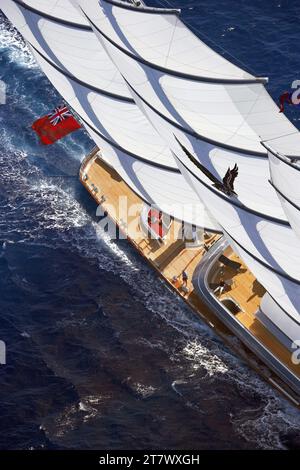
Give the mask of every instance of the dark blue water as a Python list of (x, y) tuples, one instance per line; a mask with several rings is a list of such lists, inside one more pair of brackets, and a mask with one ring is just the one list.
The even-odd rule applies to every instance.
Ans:
[[(41, 147), (30, 129), (31, 122), (61, 102), (58, 95), (40, 71), (17, 32), (1, 16), (0, 33), (0, 78), (7, 83), (7, 104), (0, 106), (0, 337), (7, 345), (7, 366), (0, 366), (0, 448), (20, 449), (61, 448), (75, 449), (208, 448), (300, 448), (299, 413), (262, 381), (218, 340), (161, 281), (125, 241), (113, 242), (97, 227), (96, 206), (76, 179), (81, 161), (94, 144), (81, 130), (49, 148)], [(183, 17), (208, 37), (211, 45), (224, 48), (256, 74), (270, 76), (269, 90), (275, 98), (299, 77), (300, 57), (297, 49), (300, 38), (300, 1), (222, 0), (198, 1), (162, 0), (151, 3), (182, 7)], [(288, 116), (298, 125), (299, 110), (287, 109)]]

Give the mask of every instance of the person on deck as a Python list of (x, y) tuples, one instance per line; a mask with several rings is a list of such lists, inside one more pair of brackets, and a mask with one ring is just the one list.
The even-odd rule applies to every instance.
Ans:
[(182, 273), (182, 277), (183, 285), (186, 286), (187, 286), (188, 276), (186, 272), (184, 270)]

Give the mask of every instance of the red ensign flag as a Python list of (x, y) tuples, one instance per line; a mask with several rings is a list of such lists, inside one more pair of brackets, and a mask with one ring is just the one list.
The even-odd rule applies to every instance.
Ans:
[(40, 139), (42, 144), (47, 145), (52, 144), (56, 141), (62, 138), (72, 132), (80, 128), (81, 126), (76, 120), (66, 106), (63, 105), (56, 108), (49, 114), (39, 119), (33, 123), (32, 128), (38, 135)]

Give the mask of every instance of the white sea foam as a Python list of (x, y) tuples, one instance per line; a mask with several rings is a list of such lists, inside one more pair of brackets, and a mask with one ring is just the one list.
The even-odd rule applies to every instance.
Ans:
[[(220, 378), (237, 387), (242, 397), (256, 396), (261, 403), (255, 417), (248, 417), (254, 410), (245, 408), (230, 417), (236, 432), (250, 443), (265, 448), (282, 448), (281, 435), (289, 431), (299, 429), (299, 414), (232, 354), (217, 341), (207, 327), (190, 315), (189, 310), (177, 296), (167, 290), (165, 286), (141, 260), (135, 258), (131, 248), (125, 248), (113, 240), (87, 215), (82, 207), (74, 198), (71, 189), (45, 179), (40, 174), (37, 168), (28, 166), (26, 175), (40, 176), (40, 182), (28, 183), (27, 196), (33, 207), (36, 200), (42, 201), (42, 206), (36, 214), (38, 221), (35, 233), (24, 231), (24, 241), (35, 243), (36, 237), (46, 229), (55, 229), (62, 242), (67, 242), (70, 247), (82, 255), (96, 258), (100, 269), (112, 272), (130, 285), (133, 293), (150, 311), (164, 319), (167, 323), (181, 333), (181, 346), (177, 355), (177, 360), (181, 356), (188, 360), (194, 378), (198, 370), (205, 370), (207, 375), (198, 380)], [(39, 69), (28, 48), (17, 31), (5, 23), (0, 23), (0, 51), (9, 48), (9, 58), (23, 67)], [(84, 420), (92, 419), (99, 413), (102, 397), (82, 397), (80, 403), (67, 408), (59, 417), (57, 423), (57, 436), (62, 436), (68, 431), (76, 428), (78, 410), (84, 414)], [(6, 162), (2, 166), (10, 182), (19, 182), (24, 178), (22, 162), (27, 159), (27, 152), (16, 149), (11, 138), (4, 128), (3, 139), (7, 140), (8, 147), (15, 155), (13, 162)], [(154, 392), (154, 388), (137, 383), (135, 387), (136, 391), (145, 397)], [(181, 384), (189, 384), (188, 374), (185, 379), (174, 380), (171, 387), (184, 398), (184, 393), (179, 390)], [(163, 341), (152, 345), (154, 347), (167, 348)], [(59, 241), (48, 241), (44, 239), (43, 243), (52, 246)], [(83, 157), (83, 153), (78, 151), (79, 159)], [(63, 144), (68, 149), (67, 143)]]
[(39, 71), (39, 67), (29, 49), (29, 48), (20, 34), (10, 23), (1, 16), (0, 19), (0, 51), (8, 50), (10, 61), (26, 67), (27, 68), (35, 68)]
[[(232, 416), (231, 420), (236, 432), (251, 444), (264, 448), (284, 448), (280, 438), (286, 431), (299, 428), (300, 418), (294, 409), (253, 372), (210, 335), (207, 328), (187, 314), (187, 310), (176, 297), (163, 286), (159, 279), (155, 279), (147, 266), (142, 262), (132, 261), (131, 257), (120, 248), (116, 242), (111, 240), (107, 234), (103, 234), (100, 228), (92, 224), (95, 231), (95, 236), (99, 243), (98, 249), (93, 243), (88, 248), (76, 245), (79, 250), (83, 249), (86, 255), (96, 256), (100, 268), (113, 272), (118, 275), (131, 286), (134, 292), (147, 308), (162, 318), (178, 331), (182, 333), (182, 346), (181, 354), (190, 361), (192, 371), (196, 374), (198, 369), (205, 370), (208, 377), (216, 379), (221, 376), (230, 386), (237, 387), (242, 397), (256, 396), (259, 404), (258, 417), (249, 419), (246, 409), (242, 409), (236, 416)], [(180, 395), (178, 385), (189, 382), (175, 380), (172, 385)], [(108, 257), (103, 250), (103, 243), (109, 250)], [(198, 412), (197, 408), (187, 400), (187, 405), (191, 405)], [(137, 389), (143, 395), (143, 388)], [(159, 344), (159, 347), (167, 347)], [(201, 380), (206, 380), (202, 376)], [(147, 388), (144, 393), (148, 393)]]
[(212, 352), (198, 340), (194, 340), (188, 341), (183, 349), (183, 353), (189, 360), (193, 362), (193, 369), (196, 370), (199, 368), (204, 368), (209, 376), (212, 376), (216, 374), (223, 374), (227, 373), (229, 369), (227, 365), (223, 362), (221, 358)]
[(132, 387), (137, 393), (139, 395), (143, 398), (147, 398), (151, 396), (155, 393), (156, 389), (152, 386), (139, 383), (136, 383), (132, 385)]

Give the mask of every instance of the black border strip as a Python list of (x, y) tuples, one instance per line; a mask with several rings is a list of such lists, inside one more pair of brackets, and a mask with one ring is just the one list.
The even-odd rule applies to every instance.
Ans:
[(279, 225), (290, 226), (288, 221), (276, 218), (266, 214), (263, 214), (253, 209), (249, 208), (241, 203), (239, 203), (234, 199), (230, 199), (226, 197), (226, 196), (203, 181), (189, 168), (188, 168), (186, 164), (182, 162), (182, 160), (173, 152), (175, 158), (179, 160), (186, 170), (204, 186), (209, 190), (215, 194), (220, 198), (243, 210), (261, 218), (279, 224)]
[(146, 6), (141, 4), (140, 8), (138, 6), (116, 1), (117, 0), (102, 0), (105, 1), (105, 2), (121, 8), (124, 9), (136, 11), (145, 13), (160, 14), (170, 14), (179, 15), (181, 11), (180, 9), (167, 9), (151, 7)]
[(205, 77), (189, 74), (184, 73), (166, 68), (152, 63), (141, 57), (135, 55), (129, 51), (123, 48), (116, 43), (98, 28), (94, 23), (88, 16), (80, 6), (82, 12), (88, 20), (99, 33), (109, 42), (120, 51), (134, 60), (143, 64), (151, 68), (170, 75), (181, 78), (187, 79), (191, 81), (204, 82), (219, 84), (243, 84), (245, 85), (250, 84), (265, 83), (265, 78), (245, 79), (221, 79)]
[(82, 86), (90, 89), (90, 90), (108, 97), (122, 101), (128, 102), (134, 104), (135, 104), (135, 101), (131, 98), (116, 94), (100, 89), (80, 80), (72, 74), (66, 71), (64, 71), (58, 66), (53, 62), (50, 60), (34, 46), (28, 41), (27, 41), (30, 46), (38, 54), (51, 66), (66, 77), (72, 80)]
[(26, 3), (21, 0), (13, 0), (13, 2), (17, 4), (21, 7), (35, 14), (39, 15), (44, 18), (57, 23), (67, 26), (71, 27), (88, 31), (92, 31), (89, 25), (85, 25), (76, 23), (66, 20), (55, 17), (43, 12), (42, 12), (35, 8), (26, 4)]

